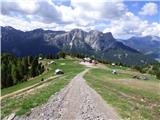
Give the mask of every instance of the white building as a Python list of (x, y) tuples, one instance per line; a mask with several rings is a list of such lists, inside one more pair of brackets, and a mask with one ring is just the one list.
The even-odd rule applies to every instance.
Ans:
[(117, 74), (117, 71), (116, 70), (112, 70), (112, 74)]
[(42, 60), (42, 57), (39, 57), (39, 60)]
[(84, 58), (84, 62), (91, 62), (91, 60), (88, 56), (87, 58)]
[(112, 66), (115, 66), (117, 64), (113, 63), (112, 62)]
[(54, 73), (56, 75), (60, 74), (64, 74), (64, 72), (60, 69), (56, 69)]

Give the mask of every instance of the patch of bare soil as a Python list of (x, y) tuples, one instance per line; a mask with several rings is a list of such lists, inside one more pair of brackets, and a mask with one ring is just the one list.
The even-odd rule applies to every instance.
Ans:
[(87, 62), (80, 62), (81, 65), (84, 65), (90, 68), (98, 68), (105, 69), (107, 67), (105, 65), (100, 63), (96, 64)]

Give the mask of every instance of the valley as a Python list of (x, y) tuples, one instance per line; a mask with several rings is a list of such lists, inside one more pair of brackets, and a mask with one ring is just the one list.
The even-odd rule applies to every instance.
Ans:
[(1, 9), (0, 13), (1, 55), (1, 75), (1, 94), (0, 98), (1, 102), (1, 120), (160, 120), (160, 0), (0, 0)]
[[(52, 64), (49, 66), (50, 70), (49, 71), (28, 81), (8, 88), (2, 89), (2, 97), (5, 95), (10, 94), (28, 87), (45, 81), (52, 76), (54, 77), (54, 70), (58, 68), (63, 70), (64, 74), (54, 78), (50, 80), (44, 84), (37, 86), (33, 89), (24, 91), (24, 94), (20, 93), (15, 94), (11, 96), (6, 97), (1, 100), (2, 110), (2, 118), (7, 119), (3, 117), (10, 115), (14, 116), (14, 120), (25, 119), (32, 119), (36, 118), (41, 119), (47, 118), (47, 116), (57, 119), (73, 119), (77, 118), (82, 119), (94, 119), (103, 118), (107, 119), (110, 118), (119, 120), (121, 118), (125, 119), (138, 120), (148, 119), (149, 120), (158, 120), (159, 116), (160, 104), (160, 96), (159, 92), (160, 88), (159, 86), (160, 82), (154, 75), (146, 74), (148, 79), (147, 80), (137, 79), (133, 78), (134, 75), (143, 75), (135, 70), (127, 67), (119, 66), (113, 66), (109, 64), (99, 64), (91, 66), (87, 66), (79, 64), (81, 60), (77, 58), (68, 56), (67, 55), (66, 59), (55, 59), (56, 64)], [(118, 74), (113, 74), (111, 70), (116, 70)], [(36, 78), (37, 80), (33, 84), (29, 83)], [(44, 81), (41, 81), (41, 77), (45, 77)], [(70, 114), (66, 112), (64, 112), (69, 109)], [(52, 61), (46, 59), (43, 61)], [(24, 87), (19, 87), (22, 85)], [(75, 112), (70, 112), (72, 111), (77, 111)], [(85, 110), (89, 110), (88, 112)]]

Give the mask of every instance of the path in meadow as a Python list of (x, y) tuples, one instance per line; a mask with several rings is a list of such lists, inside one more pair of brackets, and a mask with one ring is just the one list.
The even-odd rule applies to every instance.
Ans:
[(14, 117), (13, 120), (109, 120), (107, 119), (115, 120), (119, 120), (120, 118), (117, 114), (114, 109), (109, 106), (100, 96), (100, 95), (96, 93), (93, 89), (89, 87), (83, 78), (84, 74), (90, 69), (86, 69), (86, 70), (80, 73), (75, 77), (71, 81), (68, 85), (55, 95), (51, 96), (47, 103), (41, 106), (32, 109), (30, 113), (19, 117), (19, 116)]

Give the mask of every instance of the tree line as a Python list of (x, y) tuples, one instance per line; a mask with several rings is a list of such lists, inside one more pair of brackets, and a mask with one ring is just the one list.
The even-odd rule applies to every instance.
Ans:
[(140, 72), (143, 73), (148, 73), (156, 76), (158, 80), (159, 79), (160, 81), (160, 63), (157, 62), (157, 63), (147, 65), (141, 66), (135, 66), (134, 68)]
[(39, 53), (39, 57), (49, 59), (54, 59), (65, 58), (66, 57), (66, 53), (64, 52), (57, 52), (59, 53), (55, 54), (50, 53), (46, 55), (40, 54)]
[(4, 88), (15, 85), (21, 82), (27, 81), (28, 78), (34, 77), (44, 72), (45, 68), (44, 67), (41, 63), (38, 62), (38, 57), (27, 56), (25, 57), (17, 57), (13, 55), (6, 53), (5, 53), (1, 55), (1, 88)]
[[(101, 63), (106, 64), (111, 64), (111, 62), (105, 60), (97, 59), (93, 56), (88, 56), (84, 54), (78, 53), (70, 53), (60, 52), (56, 54), (49, 54), (45, 56), (41, 54), (36, 57), (29, 56), (23, 57), (17, 57), (11, 54), (5, 53), (1, 55), (1, 88), (4, 88), (15, 85), (21, 82), (27, 81), (29, 78), (34, 77), (43, 73), (45, 69), (43, 65), (42, 64), (38, 62), (39, 57), (44, 58), (50, 59), (54, 59), (65, 58), (67, 54), (68, 55), (72, 57), (76, 57), (82, 59), (86, 57), (90, 57), (90, 58), (95, 60)], [(157, 78), (160, 79), (160, 63), (157, 63), (155, 64), (143, 66), (132, 66), (132, 68), (136, 69), (141, 72), (144, 73), (148, 72), (148, 73), (156, 75)], [(127, 66), (121, 63), (116, 63), (116, 65)]]
[(21, 82), (27, 81), (29, 78), (34, 77), (43, 73), (45, 69), (43, 65), (37, 61), (41, 56), (42, 60), (43, 58), (50, 59), (55, 59), (64, 58), (66, 57), (66, 53), (62, 52), (58, 52), (57, 54), (46, 54), (48, 55), (39, 54), (39, 55), (34, 57), (32, 56), (21, 57), (17, 57), (11, 54), (7, 53), (3, 53), (1, 56), (1, 88), (6, 88), (17, 84)]

